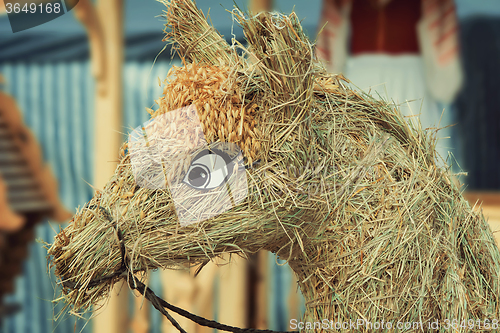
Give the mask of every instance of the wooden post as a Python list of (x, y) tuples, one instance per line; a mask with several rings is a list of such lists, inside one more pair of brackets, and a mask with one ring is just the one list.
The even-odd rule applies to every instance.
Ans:
[(103, 65), (103, 77), (97, 80), (97, 89), (95, 113), (95, 140), (94, 144), (96, 156), (94, 170), (95, 168), (95, 185), (99, 188), (103, 188), (113, 174), (117, 166), (118, 154), (123, 139), (121, 134), (122, 130), (122, 66), (124, 53), (123, 40), (123, 0), (100, 0), (97, 5), (98, 14), (103, 28), (105, 45), (104, 52), (106, 61)]
[(149, 317), (149, 308), (150, 302), (137, 292), (134, 292), (136, 296), (134, 300), (134, 316), (131, 321), (130, 328), (133, 333), (148, 333), (150, 328)]
[[(213, 319), (214, 285), (214, 281), (218, 268), (214, 263), (210, 262), (201, 270), (197, 277), (194, 277), (195, 268), (191, 268), (191, 272), (175, 270), (166, 270), (162, 271), (162, 279), (164, 291), (164, 298), (169, 302), (188, 311), (209, 319)], [(190, 333), (212, 333), (213, 329), (198, 325), (186, 318), (171, 312), (171, 314), (186, 331)], [(163, 316), (162, 327), (162, 333), (175, 333), (179, 331)]]
[(249, 6), (250, 12), (255, 14), (264, 11), (271, 11), (273, 6), (273, 1), (271, 0), (251, 0)]
[[(210, 262), (201, 270), (197, 277), (194, 278), (196, 286), (196, 291), (195, 295), (196, 299), (196, 310), (199, 315), (206, 318), (213, 319), (214, 311), (214, 282), (217, 274), (218, 268), (214, 262)], [(214, 330), (207, 327), (197, 326), (195, 333), (212, 333)]]
[[(195, 286), (193, 278), (190, 275), (189, 271), (173, 270), (166, 269), (161, 272), (164, 291), (163, 296), (169, 302), (190, 312), (195, 312), (194, 307)], [(194, 332), (197, 325), (188, 319), (172, 312), (171, 314), (186, 332)], [(175, 333), (179, 331), (164, 317), (162, 319), (162, 333)]]
[[(247, 300), (246, 296), (247, 278), (247, 267), (248, 265), (246, 259), (235, 256), (231, 257), (230, 263), (220, 267), (219, 272), (219, 322), (229, 325), (243, 328), (247, 326)], [(229, 255), (225, 254), (224, 259), (229, 263)]]
[[(89, 37), (91, 52), (92, 71), (96, 80), (95, 117), (94, 127), (95, 131), (94, 142), (95, 159), (94, 172), (94, 186), (102, 189), (117, 168), (118, 153), (122, 139), (121, 133), (122, 127), (122, 67), (124, 50), (123, 49), (123, 0), (99, 0), (96, 6), (89, 0), (80, 0), (74, 10), (76, 16), (86, 27)], [(119, 333), (128, 331), (128, 288), (124, 288), (119, 295), (121, 283), (114, 288), (108, 304), (101, 314), (94, 319), (94, 332), (100, 332)]]
[(268, 312), (268, 293), (269, 295), (268, 285), (270, 277), (268, 266), (268, 258), (269, 252), (262, 250), (257, 253), (257, 277), (256, 300), (256, 329), (269, 329)]
[(300, 304), (299, 297), (298, 285), (297, 283), (296, 276), (292, 269), (287, 265), (286, 268), (287, 272), (292, 278), (292, 279), (288, 293), (287, 301), (289, 308), (288, 319), (287, 323), (290, 323), (290, 320), (293, 319), (300, 320), (300, 316), (299, 305)]

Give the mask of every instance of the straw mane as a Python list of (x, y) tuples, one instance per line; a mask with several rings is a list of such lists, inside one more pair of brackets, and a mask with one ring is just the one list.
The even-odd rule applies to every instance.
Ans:
[[(98, 192), (85, 208), (79, 210), (68, 227), (57, 236), (49, 250), (58, 277), (80, 287), (75, 289), (65, 288), (63, 298), (76, 311), (86, 310), (107, 296), (115, 280), (88, 287), (91, 280), (114, 272), (122, 265), (115, 228), (123, 232), (126, 251), (130, 259), (129, 267), (141, 275), (150, 269), (197, 265), (226, 252), (246, 255), (265, 248), (286, 260), (294, 271), (307, 304), (303, 321), (320, 322), (325, 319), (340, 323), (364, 319), (371, 322), (423, 322), (423, 332), (431, 320), (491, 320), (499, 318), (499, 291), (500, 254), (485, 218), (472, 210), (451, 178), (449, 170), (436, 166), (435, 140), (430, 134), (404, 119), (396, 106), (349, 89), (343, 76), (328, 74), (315, 58), (312, 45), (305, 36), (296, 16), (264, 13), (249, 18), (235, 9), (234, 15), (243, 27), (249, 46), (228, 45), (208, 23), (192, 1), (166, 1), (167, 38), (186, 61), (186, 66), (172, 70), (153, 118), (179, 107), (196, 104), (208, 142), (228, 141), (237, 143), (251, 161), (262, 160), (255, 168), (247, 171), (249, 190), (247, 199), (230, 210), (209, 220), (181, 228), (178, 223), (169, 190), (151, 190), (136, 186), (128, 153), (123, 155), (115, 174), (103, 190)], [(244, 56), (238, 56), (236, 48), (243, 50)], [(458, 327), (457, 332), (466, 332), (466, 328)], [(371, 331), (362, 327), (355, 331)]]

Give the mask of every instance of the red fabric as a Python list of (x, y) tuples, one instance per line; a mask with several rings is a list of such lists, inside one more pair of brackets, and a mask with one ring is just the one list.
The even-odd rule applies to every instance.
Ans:
[(420, 53), (416, 27), (421, 15), (421, 0), (393, 0), (383, 6), (377, 5), (377, 1), (371, 0), (353, 0), (351, 14), (351, 26), (352, 30), (351, 45), (351, 53), (355, 55), (365, 53), (386, 53), (390, 54), (411, 53)]

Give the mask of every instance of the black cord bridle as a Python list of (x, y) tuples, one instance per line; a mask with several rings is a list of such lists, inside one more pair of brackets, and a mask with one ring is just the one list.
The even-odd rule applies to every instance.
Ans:
[[(140, 281), (127, 266), (127, 258), (122, 234), (118, 227), (116, 227), (117, 236), (119, 240), (121, 257), (121, 265), (119, 269), (113, 273), (109, 275), (91, 280), (86, 288), (94, 287), (102, 283), (114, 278), (127, 276), (129, 286), (132, 290), (136, 290), (149, 300), (154, 307), (169, 320), (176, 329), (181, 333), (187, 333), (172, 316), (168, 313), (166, 309), (174, 312), (202, 326), (213, 328), (223, 331), (238, 333), (300, 333), (297, 331), (281, 331), (265, 330), (249, 328), (241, 328), (222, 324), (216, 321), (207, 319), (203, 317), (193, 314), (181, 308), (174, 306), (155, 294), (152, 290)], [(73, 282), (63, 279), (62, 286), (72, 289), (79, 289), (82, 287)], [(112, 218), (106, 210), (102, 207), (98, 207), (104, 214), (107, 218)], [(92, 205), (87, 208), (94, 208)]]

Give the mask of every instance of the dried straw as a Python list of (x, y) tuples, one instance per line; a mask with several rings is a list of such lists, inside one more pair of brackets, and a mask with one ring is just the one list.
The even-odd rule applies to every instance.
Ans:
[[(150, 190), (136, 186), (128, 154), (124, 154), (114, 175), (102, 191), (98, 191), (87, 208), (79, 209), (69, 226), (56, 237), (49, 251), (57, 276), (79, 288), (65, 288), (61, 298), (76, 311), (86, 310), (106, 297), (117, 279), (87, 288), (91, 281), (118, 270), (122, 262), (115, 228), (122, 230), (130, 269), (144, 273), (152, 269), (191, 266), (206, 262), (226, 252), (248, 255), (264, 248), (286, 260), (294, 271), (306, 302), (305, 321), (317, 322), (325, 319), (341, 322), (362, 319), (372, 322), (420, 322), (452, 320), (491, 320), (499, 318), (499, 288), (500, 254), (487, 223), (482, 215), (473, 211), (452, 179), (449, 169), (436, 166), (435, 139), (432, 134), (405, 120), (396, 106), (348, 88), (342, 76), (328, 74), (314, 56), (312, 45), (305, 36), (296, 16), (264, 13), (249, 18), (236, 9), (232, 12), (243, 27), (249, 45), (239, 57), (207, 23), (191, 1), (167, 1), (167, 36), (187, 62), (184, 67), (173, 69), (153, 117), (182, 106), (196, 104), (209, 142), (228, 141), (238, 143), (248, 157), (262, 161), (255, 169), (246, 171), (250, 189), (247, 199), (232, 209), (211, 219), (184, 227), (179, 226), (169, 190)], [(466, 332), (469, 328), (457, 326), (455, 332)], [(419, 330), (414, 327), (407, 331), (428, 331), (426, 326)], [(99, 206), (111, 213), (108, 218)]]

